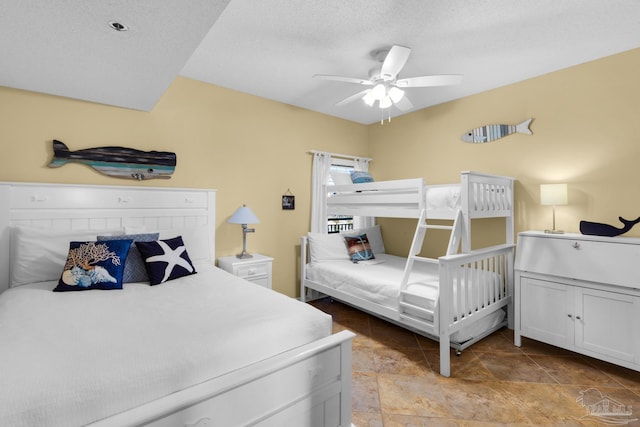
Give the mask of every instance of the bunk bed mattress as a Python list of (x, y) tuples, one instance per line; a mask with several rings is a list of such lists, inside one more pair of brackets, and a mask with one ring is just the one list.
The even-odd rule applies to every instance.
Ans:
[[(398, 308), (399, 287), (406, 262), (406, 258), (383, 253), (375, 255), (376, 259), (355, 263), (345, 260), (326, 261), (307, 264), (306, 275), (307, 279), (324, 285), (339, 291), (394, 310)], [(414, 295), (419, 297), (420, 301), (408, 301), (433, 311), (436, 307), (439, 295), (439, 267), (437, 263), (421, 263), (415, 263), (406, 288)], [(484, 332), (500, 324), (505, 318), (504, 310), (498, 310), (471, 324), (451, 336), (452, 341), (461, 343), (480, 335)], [(433, 317), (424, 319), (432, 323)]]
[(461, 184), (450, 184), (448, 185), (442, 185), (426, 186), (426, 206), (428, 210), (456, 210), (461, 208)]
[(83, 425), (153, 400), (258, 361), (327, 336), (331, 334), (331, 317), (313, 307), (236, 277), (215, 267), (210, 262), (195, 264), (198, 273), (156, 286), (140, 283), (126, 284), (123, 290), (70, 292), (52, 292), (56, 282), (43, 282), (12, 288), (0, 294), (0, 403), (0, 425), (13, 427), (37, 425), (58, 426)]

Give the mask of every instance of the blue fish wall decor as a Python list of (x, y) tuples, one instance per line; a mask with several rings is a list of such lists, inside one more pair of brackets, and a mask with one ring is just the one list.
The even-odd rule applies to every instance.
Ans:
[(514, 125), (487, 125), (470, 130), (461, 136), (462, 141), (470, 143), (484, 143), (493, 141), (507, 136), (516, 133), (532, 135), (532, 133), (529, 126), (533, 119), (529, 118), (521, 123)]
[(151, 151), (144, 151), (122, 147), (106, 147), (92, 148), (72, 151), (61, 141), (53, 140), (54, 158), (48, 166), (55, 168), (70, 162), (85, 164), (106, 175), (121, 178), (126, 178), (139, 180), (156, 179), (169, 179), (176, 167), (176, 154), (171, 152)]

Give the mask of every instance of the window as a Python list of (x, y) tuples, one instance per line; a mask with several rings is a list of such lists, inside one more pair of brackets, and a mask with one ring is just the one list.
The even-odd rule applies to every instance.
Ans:
[[(352, 230), (354, 227), (353, 217), (345, 215), (329, 215), (327, 218), (327, 229), (328, 233), (338, 233), (344, 231)], [(331, 172), (344, 173), (350, 174), (353, 169), (354, 171), (353, 162), (346, 161), (344, 163), (338, 164), (332, 164), (328, 175), (327, 184), (329, 186), (335, 185), (332, 177)], [(344, 164), (346, 163), (351, 163), (350, 165)]]

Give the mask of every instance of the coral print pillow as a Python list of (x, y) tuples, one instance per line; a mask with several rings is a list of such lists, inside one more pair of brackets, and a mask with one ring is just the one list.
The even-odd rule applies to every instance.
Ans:
[(149, 242), (136, 241), (135, 243), (142, 257), (146, 264), (147, 271), (151, 285), (155, 285), (196, 273), (195, 269), (186, 250), (182, 237), (179, 236), (174, 238)]
[(122, 289), (122, 278), (126, 259), (132, 240), (112, 240), (114, 241), (96, 242), (92, 241), (84, 242), (71, 242), (67, 258), (62, 275), (54, 291), (76, 291), (94, 289)]

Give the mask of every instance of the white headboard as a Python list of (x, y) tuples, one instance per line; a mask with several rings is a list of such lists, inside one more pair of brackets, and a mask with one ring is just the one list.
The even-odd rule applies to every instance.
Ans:
[(210, 258), (213, 262), (215, 255), (215, 190), (116, 186), (0, 182), (0, 293), (9, 287), (10, 273), (10, 252), (11, 226), (23, 225), (60, 230), (110, 230), (127, 227), (145, 229), (149, 231), (208, 226), (209, 248)]

